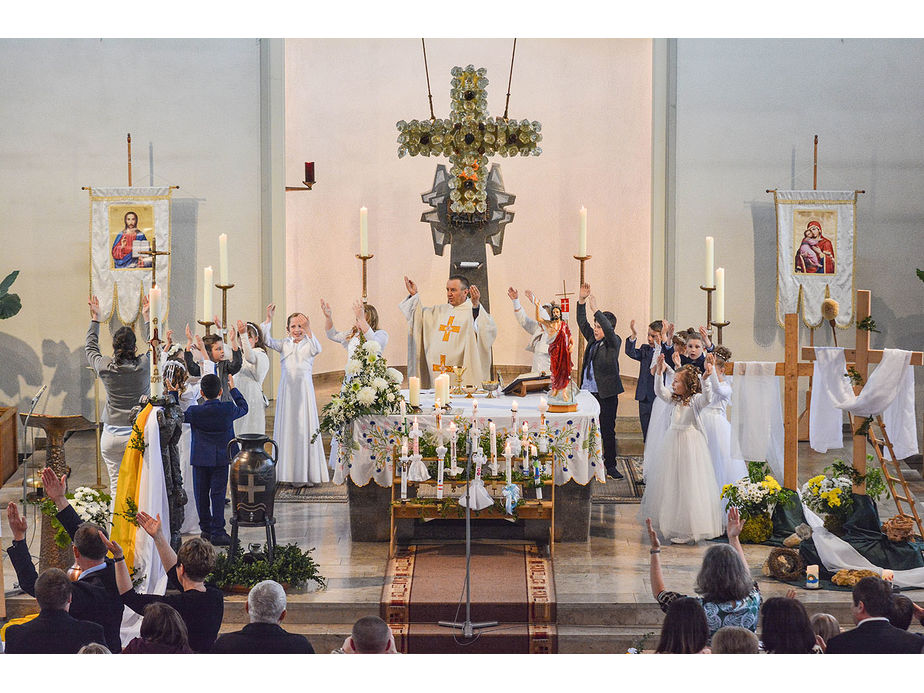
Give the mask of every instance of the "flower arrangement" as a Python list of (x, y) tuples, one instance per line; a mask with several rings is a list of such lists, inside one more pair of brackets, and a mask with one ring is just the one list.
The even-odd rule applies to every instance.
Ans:
[[(110, 506), (111, 498), (107, 493), (88, 487), (82, 486), (65, 495), (71, 505), (82, 521), (94, 523), (104, 528), (108, 528), (111, 518)], [(50, 518), (52, 527), (55, 531), (55, 543), (62, 549), (70, 545), (71, 540), (65, 529), (57, 519), (57, 509), (53, 501), (46, 497), (40, 503), (42, 513)]]
[(882, 473), (877, 469), (870, 469), (866, 475), (862, 475), (854, 468), (840, 459), (836, 459), (831, 465), (824, 468), (823, 473), (810, 478), (800, 489), (800, 499), (810, 510), (824, 517), (825, 527), (834, 534), (842, 533), (844, 523), (850, 515), (854, 502), (852, 491), (854, 484), (866, 484), (867, 495), (875, 502), (886, 492)]
[(726, 510), (734, 507), (738, 509), (745, 524), (739, 540), (748, 543), (761, 543), (769, 538), (772, 533), (771, 513), (777, 503), (785, 503), (794, 496), (794, 491), (782, 487), (769, 473), (769, 467), (766, 461), (747, 461), (748, 475), (733, 484), (725, 484), (720, 497), (726, 499)]
[(345, 368), (346, 377), (341, 389), (322, 410), (318, 429), (312, 437), (312, 443), (322, 432), (326, 432), (338, 440), (341, 451), (352, 444), (347, 432), (353, 421), (362, 416), (397, 413), (401, 398), (400, 386), (404, 376), (397, 370), (389, 367), (381, 353), (381, 347), (377, 342), (367, 340), (361, 335), (360, 340)]

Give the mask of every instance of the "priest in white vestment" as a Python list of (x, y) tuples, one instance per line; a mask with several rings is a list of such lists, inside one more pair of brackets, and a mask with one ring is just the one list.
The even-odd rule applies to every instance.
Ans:
[(433, 378), (442, 373), (451, 373), (454, 366), (464, 366), (463, 384), (480, 386), (482, 381), (491, 380), (491, 351), (497, 332), (495, 321), (480, 304), (480, 293), (477, 286), (471, 285), (465, 277), (453, 274), (446, 283), (447, 303), (426, 307), (421, 306), (416, 283), (405, 276), (405, 283), (409, 296), (399, 305), (408, 322), (408, 376), (420, 376), (422, 389), (432, 387)]

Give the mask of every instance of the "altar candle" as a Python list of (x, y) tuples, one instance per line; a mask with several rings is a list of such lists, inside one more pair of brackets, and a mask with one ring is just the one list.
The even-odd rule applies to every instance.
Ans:
[(418, 377), (412, 376), (408, 378), (409, 384), (409, 402), (411, 407), (420, 407), (420, 378)]
[(806, 568), (806, 589), (817, 589), (820, 587), (819, 578), (819, 565), (808, 565)]
[(315, 166), (314, 162), (305, 162), (305, 182), (310, 183), (315, 183), (315, 172), (314, 170)]
[(153, 286), (149, 294), (149, 312), (152, 323), (156, 320), (157, 322), (157, 326), (160, 327), (161, 309), (162, 293), (161, 288), (157, 286)]
[(583, 205), (579, 212), (580, 223), (579, 232), (579, 242), (578, 257), (587, 257), (587, 210)]
[(725, 322), (725, 269), (720, 267), (715, 270), (716, 303), (715, 308), (715, 322), (720, 323)]
[(368, 248), (368, 222), (367, 218), (368, 212), (367, 208), (364, 206), (360, 208), (360, 255), (365, 257), (369, 255)]
[(713, 272), (714, 268), (714, 238), (711, 236), (705, 236), (705, 243), (706, 247), (705, 252), (705, 287), (714, 287), (715, 285), (713, 281), (714, 276)]
[(227, 240), (227, 233), (223, 233), (219, 235), (219, 250), (220, 272), (220, 284), (226, 286), (230, 284), (229, 279), (228, 253)]
[(490, 445), (490, 453), (493, 465), (495, 465), (495, 470), (497, 463), (497, 457), (496, 434), (496, 425), (493, 421), (489, 423)]
[(508, 485), (512, 483), (512, 471), (511, 460), (512, 456), (511, 445), (509, 439), (506, 442), (504, 451), (504, 455), (506, 462), (506, 482)]
[(203, 322), (209, 321), (213, 313), (212, 308), (213, 271), (211, 266), (206, 266), (203, 272)]

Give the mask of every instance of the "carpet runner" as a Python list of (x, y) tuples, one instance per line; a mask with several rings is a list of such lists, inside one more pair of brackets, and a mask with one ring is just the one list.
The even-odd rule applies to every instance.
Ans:
[(552, 561), (535, 545), (472, 544), (471, 574), (472, 622), (499, 621), (499, 625), (477, 631), (473, 639), (463, 640), (461, 630), (437, 626), (439, 621), (461, 622), (465, 620), (465, 544), (444, 544), (434, 546), (414, 545), (400, 551), (389, 561), (381, 601), (381, 616), (393, 629), (398, 650), (405, 653), (497, 653), (528, 654), (557, 652), (557, 613)]

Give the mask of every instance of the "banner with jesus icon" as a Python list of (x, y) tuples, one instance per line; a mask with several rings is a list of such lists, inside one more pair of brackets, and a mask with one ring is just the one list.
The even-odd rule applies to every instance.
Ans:
[(107, 321), (115, 313), (123, 324), (131, 324), (138, 319), (141, 309), (142, 293), (147, 294), (151, 288), (153, 270), (156, 266), (157, 285), (163, 290), (163, 305), (168, 306), (169, 255), (155, 256), (154, 252), (169, 250), (170, 243), (170, 209), (172, 189), (168, 186), (150, 187), (90, 188), (90, 242), (91, 254), (90, 293), (99, 297), (101, 321)]
[(840, 309), (834, 323), (841, 328), (846, 328), (853, 322), (856, 212), (857, 191), (812, 191), (774, 191), (778, 242), (777, 273), (777, 322), (783, 326), (785, 313), (801, 313), (803, 322), (810, 327), (818, 327), (822, 322), (822, 302), (829, 297), (837, 301)]

